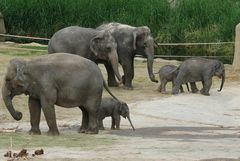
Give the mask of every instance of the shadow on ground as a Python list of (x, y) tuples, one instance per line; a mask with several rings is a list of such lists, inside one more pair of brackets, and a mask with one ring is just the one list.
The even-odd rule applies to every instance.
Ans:
[(112, 130), (107, 133), (109, 134), (123, 136), (135, 137), (152, 138), (165, 138), (184, 139), (189, 139), (187, 140), (194, 139), (212, 139), (233, 138), (239, 138), (240, 134), (240, 129), (233, 128), (227, 127), (222, 128), (220, 127), (188, 127), (176, 126), (173, 126), (169, 127), (155, 127), (137, 128), (135, 132), (130, 129), (116, 130)]

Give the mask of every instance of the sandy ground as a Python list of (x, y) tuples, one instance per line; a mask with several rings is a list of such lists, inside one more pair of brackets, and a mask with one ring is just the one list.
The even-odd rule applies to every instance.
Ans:
[[(110, 118), (105, 118), (104, 123), (106, 130), (101, 132), (97, 135), (93, 135), (94, 139), (98, 140), (105, 139), (112, 141), (112, 144), (104, 144), (88, 148), (88, 144), (81, 147), (71, 146), (73, 147), (59, 146), (43, 147), (45, 154), (32, 158), (28, 158), (28, 160), (41, 161), (45, 160), (56, 161), (80, 160), (83, 161), (93, 160), (100, 161), (124, 160), (129, 161), (136, 160), (145, 161), (158, 160), (170, 161), (174, 160), (187, 161), (203, 160), (230, 161), (240, 160), (240, 106), (239, 102), (240, 94), (240, 90), (239, 73), (231, 74), (231, 67), (226, 65), (227, 79), (224, 88), (221, 93), (216, 91), (220, 84), (218, 80), (213, 82), (213, 87), (210, 92), (211, 96), (204, 96), (200, 94), (194, 94), (187, 92), (174, 96), (167, 94), (163, 95), (156, 91), (158, 85), (150, 82), (146, 77), (146, 63), (135, 63), (134, 91), (127, 91), (120, 88), (110, 88), (116, 95), (127, 102), (130, 108), (132, 121), (137, 131), (133, 132), (127, 120), (122, 119), (121, 124), (121, 130), (109, 130), (111, 121)], [(2, 100), (0, 100), (0, 129), (14, 127), (18, 126), (19, 130), (16, 134), (20, 136), (28, 132), (30, 127), (29, 122), (29, 116), (27, 108), (21, 108), (27, 106), (27, 98), (24, 96), (20, 96), (13, 101), (17, 109), (23, 110), (24, 119), (19, 122), (14, 121), (4, 106)], [(57, 119), (59, 130), (62, 135), (66, 134), (75, 135), (81, 121), (79, 109), (66, 110), (62, 108), (56, 108)], [(0, 63), (1, 80), (7, 63), (12, 57), (6, 56), (0, 54)], [(159, 64), (163, 65), (168, 64), (176, 64), (179, 62), (167, 61), (155, 61), (155, 71), (159, 70)], [(48, 129), (43, 117), (41, 124), (41, 130), (45, 136)], [(8, 160), (2, 156), (7, 150), (0, 145), (0, 160)], [(40, 147), (25, 147), (31, 152)], [(84, 134), (78, 134), (83, 138), (88, 137)], [(2, 134), (0, 132), (0, 140)]]
[[(175, 96), (169, 96), (162, 98), (149, 101), (144, 101), (130, 104), (133, 122), (136, 128), (135, 132), (132, 131), (127, 120), (122, 119), (122, 130), (117, 131), (108, 129), (99, 133), (96, 137), (108, 137), (112, 139), (116, 138), (117, 142), (113, 145), (101, 146), (94, 150), (81, 150), (81, 147), (77, 148), (51, 147), (45, 147), (46, 154), (40, 157), (34, 158), (34, 160), (87, 160), (194, 160), (218, 158), (227, 158), (238, 159), (240, 156), (240, 107), (239, 103), (240, 89), (240, 84), (226, 88), (220, 93), (213, 88), (209, 97), (198, 94), (185, 93)], [(71, 127), (70, 131), (77, 131), (77, 124), (73, 119), (59, 121), (59, 126), (65, 124), (76, 125)], [(27, 123), (21, 123), (19, 128), (27, 132), (29, 127)], [(103, 121), (106, 127), (110, 127), (110, 118)], [(0, 127), (9, 127), (9, 124), (1, 124)], [(69, 131), (62, 128), (59, 130), (66, 133)], [(47, 128), (45, 122), (41, 127)], [(18, 123), (10, 123), (14, 127)], [(2, 149), (0, 153), (7, 151)]]

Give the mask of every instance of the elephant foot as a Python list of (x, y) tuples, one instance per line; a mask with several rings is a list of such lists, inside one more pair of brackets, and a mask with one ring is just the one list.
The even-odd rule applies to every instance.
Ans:
[(116, 130), (116, 128), (115, 127), (111, 127), (111, 130)]
[(197, 89), (192, 89), (192, 93), (196, 93), (200, 90)]
[(108, 81), (108, 86), (111, 87), (118, 87), (119, 85), (120, 84), (115, 81)]
[(105, 128), (103, 127), (99, 127), (99, 130), (105, 130)]
[(30, 135), (41, 135), (41, 133), (40, 129), (31, 129), (29, 132)]
[(207, 92), (204, 92), (203, 88), (201, 91), (200, 89), (200, 93), (206, 96), (210, 96), (211, 95)]
[(131, 86), (125, 86), (124, 84), (123, 89), (128, 90), (133, 90), (133, 87)]
[(86, 134), (98, 134), (99, 130), (98, 128), (90, 128), (92, 129), (89, 128), (86, 132)]
[(49, 130), (47, 133), (47, 135), (52, 136), (59, 136), (59, 131), (57, 130)]
[(172, 95), (177, 95), (179, 93), (176, 91), (172, 91)]
[(78, 131), (78, 133), (86, 133), (87, 129), (88, 128), (86, 128), (82, 126), (81, 126)]
[(167, 94), (167, 92), (165, 91), (159, 91), (163, 94)]

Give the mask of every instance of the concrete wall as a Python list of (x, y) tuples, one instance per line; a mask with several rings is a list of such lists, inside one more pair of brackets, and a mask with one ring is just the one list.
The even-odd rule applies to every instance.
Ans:
[(235, 31), (235, 50), (234, 55), (233, 66), (234, 70), (240, 70), (240, 23), (236, 26)]
[[(0, 34), (6, 33), (6, 30), (4, 22), (3, 16), (0, 11)], [(1, 36), (0, 37), (0, 42), (5, 40), (5, 38)]]

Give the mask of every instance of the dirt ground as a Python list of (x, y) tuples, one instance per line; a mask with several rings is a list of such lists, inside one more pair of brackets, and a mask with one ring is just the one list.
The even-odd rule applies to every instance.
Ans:
[[(131, 128), (127, 120), (122, 118), (121, 123), (121, 130), (110, 130), (111, 121), (110, 118), (105, 118), (104, 123), (106, 130), (101, 132), (97, 135), (78, 134), (77, 131), (80, 125), (81, 119), (81, 113), (78, 108), (67, 109), (56, 107), (56, 112), (58, 125), (61, 135), (58, 137), (45, 136), (48, 129), (43, 115), (40, 127), (42, 132), (42, 136), (31, 136), (26, 133), (30, 130), (29, 113), (27, 107), (27, 97), (22, 95), (14, 98), (14, 107), (23, 113), (23, 119), (17, 122), (10, 116), (3, 103), (0, 99), (0, 131), (4, 129), (13, 129), (17, 128), (15, 132), (0, 132), (0, 160), (8, 160), (3, 156), (8, 150), (19, 151), (25, 147), (31, 154), (35, 149), (44, 148), (44, 154), (39, 156), (29, 157), (26, 159), (41, 161), (45, 160), (56, 161), (80, 160), (83, 161), (94, 160), (98, 161), (123, 160), (138, 160), (142, 161), (147, 160), (162, 160), (166, 161), (179, 160), (185, 161), (206, 160), (230, 161), (240, 160), (240, 106), (239, 102), (240, 92), (240, 76), (239, 72), (233, 72), (231, 65), (225, 65), (226, 69), (226, 82), (222, 92), (217, 92), (221, 81), (214, 77), (213, 86), (210, 92), (211, 96), (203, 96), (198, 93), (194, 94), (187, 92), (174, 96), (170, 95), (171, 86), (169, 82), (168, 87), (169, 94), (162, 95), (156, 90), (159, 84), (153, 83), (148, 79), (146, 66), (146, 62), (142, 59), (135, 58), (135, 77), (133, 82), (134, 90), (130, 91), (125, 90), (121, 87), (115, 88), (111, 88), (112, 92), (119, 98), (128, 103), (131, 113), (131, 118), (136, 129), (135, 133)], [(19, 44), (12, 44), (0, 43), (0, 85), (2, 85), (2, 80), (9, 60), (13, 58), (21, 58), (28, 59), (36, 55), (46, 54), (46, 52), (37, 52), (12, 49), (8, 49), (8, 47), (19, 47)], [(156, 59), (154, 65), (154, 71), (157, 71), (162, 65), (171, 64), (177, 65), (181, 62)], [(100, 66), (105, 77), (106, 72), (102, 65)], [(104, 98), (109, 96), (105, 91)], [(201, 88), (200, 83), (197, 87)]]

